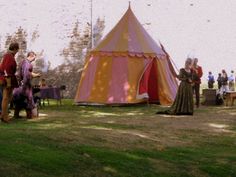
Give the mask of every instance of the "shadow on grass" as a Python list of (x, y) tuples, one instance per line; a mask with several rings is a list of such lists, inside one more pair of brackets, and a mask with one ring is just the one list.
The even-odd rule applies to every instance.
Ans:
[[(96, 136), (96, 131), (91, 134), (92, 138), (84, 142), (75, 136), (87, 137), (90, 131), (100, 129), (111, 129), (115, 131), (122, 131), (141, 130), (146, 134), (151, 128), (154, 131), (162, 130), (165, 132), (166, 125), (159, 122), (162, 127), (157, 128), (151, 124), (145, 125), (145, 121), (160, 119), (164, 119), (167, 123), (173, 119), (158, 117), (155, 112), (164, 108), (156, 105), (140, 105), (132, 107), (100, 107), (72, 106), (72, 100), (66, 100), (60, 107), (52, 102), (50, 106), (41, 107), (40, 112), (45, 115), (37, 119), (29, 120), (25, 119), (21, 120), (14, 120), (10, 125), (0, 124), (0, 176), (46, 176), (63, 176), (68, 177), (72, 176), (89, 177), (93, 176), (98, 177), (112, 176), (117, 177), (169, 177), (173, 176), (177, 177), (204, 176), (209, 177), (236, 176), (236, 159), (235, 136), (231, 135), (225, 135), (215, 136), (208, 134), (204, 134), (204, 131), (189, 130), (185, 130), (174, 131), (172, 135), (179, 136), (187, 135), (181, 139), (189, 139), (194, 142), (191, 146), (185, 147), (173, 146), (160, 149), (149, 148), (149, 144), (144, 144), (145, 148), (126, 148), (125, 145), (118, 147), (112, 147), (106, 146), (102, 143), (98, 144), (107, 135)], [(207, 113), (216, 113), (222, 110), (215, 107), (203, 107), (195, 111), (200, 116)], [(229, 115), (233, 109), (228, 108), (224, 108), (223, 111)], [(219, 128), (219, 124), (208, 124), (215, 128)], [(152, 141), (152, 148), (158, 142)], [(134, 124), (134, 120), (139, 120), (139, 124)], [(93, 141), (93, 145), (89, 144), (88, 141)], [(135, 143), (145, 143), (139, 140)], [(182, 121), (189, 118), (184, 117)], [(114, 142), (106, 140), (111, 144)], [(236, 126), (232, 126), (233, 131)], [(192, 121), (199, 121), (193, 119), (192, 117)], [(103, 134), (111, 132), (107, 131)], [(122, 132), (119, 136), (123, 136)]]

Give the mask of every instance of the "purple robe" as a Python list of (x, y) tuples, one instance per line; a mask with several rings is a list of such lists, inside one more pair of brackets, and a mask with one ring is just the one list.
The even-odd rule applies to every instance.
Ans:
[(25, 97), (27, 101), (26, 109), (28, 109), (32, 110), (35, 106), (33, 99), (32, 84), (31, 85), (32, 75), (33, 67), (30, 61), (26, 59), (24, 59), (20, 65), (20, 74), (19, 72), (20, 82), (21, 82), (20, 85), (21, 85), (19, 89), (15, 89), (15, 93), (14, 91), (13, 95), (21, 95)]

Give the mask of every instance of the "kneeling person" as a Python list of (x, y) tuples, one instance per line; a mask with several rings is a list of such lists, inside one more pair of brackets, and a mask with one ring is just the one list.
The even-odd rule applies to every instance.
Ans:
[[(24, 59), (20, 65), (19, 70), (19, 76), (21, 85), (17, 90), (16, 88), (15, 95), (14, 93), (16, 103), (15, 103), (17, 108), (20, 108), (15, 110), (15, 116), (17, 117), (19, 114), (20, 109), (25, 108), (27, 113), (27, 118), (32, 118), (32, 111), (35, 107), (34, 101), (33, 98), (32, 84), (31, 82), (34, 77), (38, 77), (41, 75), (38, 73), (34, 73), (33, 70), (33, 65), (31, 64), (34, 60), (35, 62), (36, 54), (33, 52), (29, 52), (26, 59)], [(26, 106), (25, 103), (22, 102), (26, 102)], [(21, 107), (24, 105), (25, 107)]]

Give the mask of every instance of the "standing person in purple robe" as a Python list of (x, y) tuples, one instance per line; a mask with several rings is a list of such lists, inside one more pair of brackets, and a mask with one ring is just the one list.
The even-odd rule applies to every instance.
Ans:
[(40, 77), (40, 74), (38, 73), (34, 73), (33, 70), (33, 65), (31, 64), (34, 60), (35, 62), (36, 54), (32, 51), (27, 54), (27, 58), (22, 61), (19, 67), (19, 73), (20, 83), (20, 87), (14, 91), (14, 100), (15, 108), (14, 117), (16, 118), (20, 118), (19, 113), (22, 108), (25, 108), (26, 110), (27, 118), (32, 118), (32, 110), (35, 106), (33, 99), (33, 91), (32, 84), (31, 82), (34, 77)]

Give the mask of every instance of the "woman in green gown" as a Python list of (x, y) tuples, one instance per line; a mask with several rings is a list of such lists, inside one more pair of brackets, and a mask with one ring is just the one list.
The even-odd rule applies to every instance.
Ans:
[(180, 80), (180, 84), (174, 101), (172, 105), (168, 110), (162, 111), (157, 112), (157, 114), (161, 114), (180, 115), (193, 115), (193, 98), (192, 83), (192, 79), (193, 75), (191, 71), (192, 63), (193, 63), (191, 58), (187, 58), (187, 59), (185, 62), (185, 67), (180, 69), (180, 74), (179, 72), (178, 79)]

